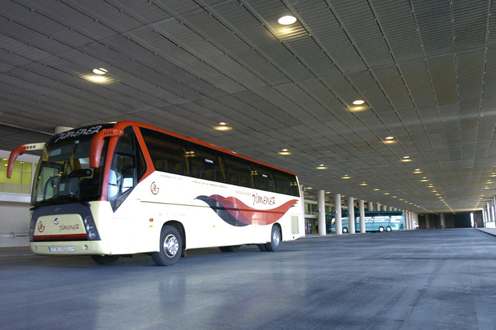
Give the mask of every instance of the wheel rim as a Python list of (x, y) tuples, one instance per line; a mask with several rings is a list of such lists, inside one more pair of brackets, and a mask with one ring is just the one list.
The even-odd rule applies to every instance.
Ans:
[(163, 246), (165, 254), (168, 258), (172, 258), (176, 255), (179, 250), (179, 243), (177, 238), (173, 234), (170, 234), (165, 238), (164, 242), (164, 246)]
[(273, 235), (273, 239), (272, 237), (273, 243), (276, 246), (280, 245), (279, 244), (281, 239), (280, 236), (280, 232), (278, 230), (274, 230)]
[(382, 228), (381, 226), (379, 229), (380, 232), (383, 232), (384, 230), (383, 226)]

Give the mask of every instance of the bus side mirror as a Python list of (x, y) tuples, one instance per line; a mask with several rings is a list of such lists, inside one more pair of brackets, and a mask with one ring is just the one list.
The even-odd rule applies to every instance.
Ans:
[(105, 129), (97, 133), (92, 139), (90, 149), (90, 165), (89, 163), (90, 168), (98, 168), (100, 163), (101, 155), (104, 144), (104, 139), (108, 137), (120, 136), (123, 135), (123, 130), (118, 128), (111, 128), (109, 129)]
[(33, 143), (29, 144), (21, 145), (12, 151), (9, 157), (7, 173), (7, 178), (11, 178), (12, 171), (14, 163), (17, 157), (27, 151), (42, 150), (44, 149), (45, 145), (45, 143)]

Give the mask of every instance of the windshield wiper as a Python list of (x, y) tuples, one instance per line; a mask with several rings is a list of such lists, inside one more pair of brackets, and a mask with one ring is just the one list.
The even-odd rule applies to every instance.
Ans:
[(56, 196), (51, 198), (36, 202), (34, 206), (30, 209), (33, 210), (42, 206), (58, 204), (77, 203), (81, 203), (84, 205), (88, 206), (90, 205), (88, 201), (82, 201), (81, 198), (74, 195), (65, 195), (61, 196)]

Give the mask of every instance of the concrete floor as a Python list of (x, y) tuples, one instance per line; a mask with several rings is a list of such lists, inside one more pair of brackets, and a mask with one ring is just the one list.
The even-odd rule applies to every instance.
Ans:
[(156, 267), (149, 256), (120, 259), (115, 265), (99, 266), (88, 257), (48, 257), (32, 256), (26, 249), (0, 249), (0, 329), (314, 329), (496, 329), (496, 237), (471, 229), (447, 229), (305, 238), (297, 241), (283, 243), (282, 250), (275, 253), (259, 252), (257, 247), (247, 246), (237, 253), (222, 253), (215, 249), (189, 251), (189, 255), (173, 267)]

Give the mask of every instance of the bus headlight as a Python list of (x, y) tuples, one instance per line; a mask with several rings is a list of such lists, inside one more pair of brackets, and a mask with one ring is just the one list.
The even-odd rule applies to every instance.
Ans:
[(30, 225), (29, 238), (30, 242), (33, 242), (34, 238), (34, 234), (36, 225), (36, 219), (31, 219)]
[(93, 220), (90, 216), (86, 216), (83, 221), (84, 223), (88, 238), (88, 239), (92, 240), (97, 239), (97, 235), (98, 236), (94, 225)]

